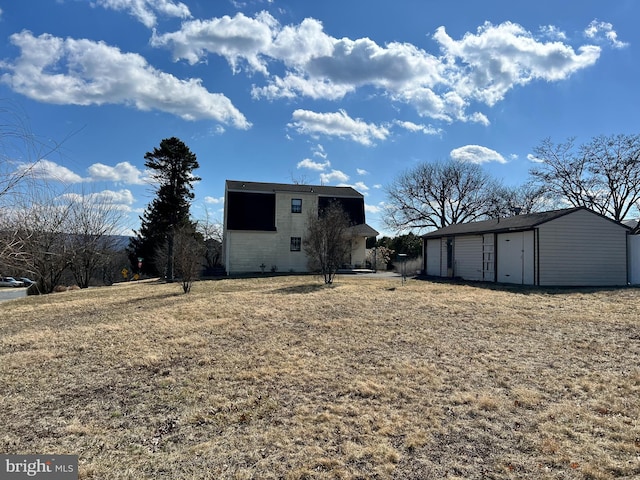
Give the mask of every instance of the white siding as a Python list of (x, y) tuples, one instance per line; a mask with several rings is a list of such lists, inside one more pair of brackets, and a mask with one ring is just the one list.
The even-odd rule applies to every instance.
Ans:
[(426, 242), (426, 270), (427, 275), (434, 276), (441, 276), (441, 272), (440, 268), (441, 260), (440, 246), (441, 240), (439, 239), (428, 239)]
[(366, 237), (354, 237), (351, 241), (351, 251), (349, 261), (352, 266), (356, 268), (366, 268)]
[(627, 281), (627, 231), (624, 227), (586, 210), (579, 210), (543, 224), (539, 226), (539, 285), (578, 286), (592, 286), (625, 285)]
[(640, 235), (628, 235), (628, 259), (629, 283), (633, 285), (640, 285)]
[(534, 231), (530, 231), (502, 233), (497, 235), (497, 281), (503, 283), (509, 283), (525, 285), (531, 285), (535, 284), (534, 253)]
[(483, 279), (482, 265), (483, 253), (482, 235), (474, 235), (472, 236), (459, 236), (455, 238), (455, 254), (454, 275), (462, 278), (466, 280), (478, 281)]
[(273, 266), (277, 266), (277, 240), (278, 236), (276, 232), (238, 231), (240, 230), (227, 231), (225, 239), (227, 250), (226, 266), (228, 273), (260, 272), (260, 266), (264, 265), (266, 272), (269, 272)]

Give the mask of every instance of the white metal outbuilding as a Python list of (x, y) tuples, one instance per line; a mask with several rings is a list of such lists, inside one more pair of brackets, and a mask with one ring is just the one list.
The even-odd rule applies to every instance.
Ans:
[[(426, 275), (445, 277), (453, 277), (476, 281), (490, 281), (526, 285), (557, 286), (607, 286), (626, 285), (630, 280), (629, 275), (633, 274), (627, 246), (635, 242), (629, 238), (630, 228), (583, 207), (573, 208), (448, 226), (423, 236)], [(640, 240), (636, 249), (638, 256), (638, 277), (640, 277)], [(633, 278), (640, 284), (640, 278)]]

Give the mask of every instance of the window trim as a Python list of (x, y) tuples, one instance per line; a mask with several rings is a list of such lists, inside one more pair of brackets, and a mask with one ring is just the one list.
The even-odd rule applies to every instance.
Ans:
[(302, 238), (300, 237), (290, 237), (290, 251), (293, 252), (297, 252), (301, 251), (302, 243)]

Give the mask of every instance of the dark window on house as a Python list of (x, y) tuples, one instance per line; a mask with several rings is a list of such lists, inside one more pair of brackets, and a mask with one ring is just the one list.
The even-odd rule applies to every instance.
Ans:
[(290, 251), (301, 251), (301, 237), (291, 237), (290, 242)]
[(319, 215), (333, 202), (338, 202), (343, 209), (348, 215), (352, 224), (355, 225), (359, 225), (365, 223), (364, 198), (342, 197), (324, 197), (320, 196), (318, 199), (318, 203)]
[(294, 213), (301, 213), (302, 211), (302, 199), (292, 199), (291, 202), (291, 212)]
[(446, 242), (447, 256), (447, 268), (449, 269), (453, 268), (453, 239), (451, 238), (447, 238)]
[(276, 231), (275, 216), (275, 194), (271, 193), (235, 192), (231, 191), (227, 193), (227, 228), (230, 230), (243, 230)]

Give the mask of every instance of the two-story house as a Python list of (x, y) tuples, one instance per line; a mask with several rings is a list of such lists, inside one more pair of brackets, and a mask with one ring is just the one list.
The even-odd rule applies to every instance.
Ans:
[(223, 259), (228, 274), (233, 274), (266, 271), (291, 272), (308, 272), (308, 263), (303, 244), (308, 228), (309, 215), (316, 215), (332, 201), (338, 201), (349, 216), (353, 226), (349, 230), (351, 249), (348, 265), (355, 268), (364, 267), (366, 256), (366, 238), (378, 236), (378, 232), (365, 223), (364, 196), (351, 187), (316, 186), (308, 185), (267, 183), (227, 180), (225, 188), (223, 247)]

